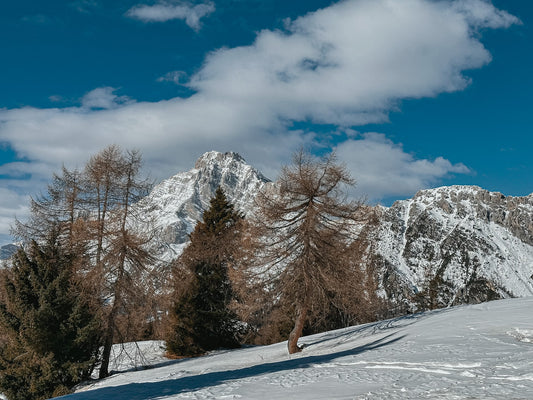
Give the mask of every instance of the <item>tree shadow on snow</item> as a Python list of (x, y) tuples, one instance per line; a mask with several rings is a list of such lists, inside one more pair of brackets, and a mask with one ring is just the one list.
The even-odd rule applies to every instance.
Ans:
[(191, 376), (185, 376), (173, 379), (169, 379), (159, 382), (132, 383), (115, 387), (106, 387), (65, 396), (64, 400), (88, 400), (103, 399), (126, 400), (144, 400), (170, 396), (216, 386), (228, 381), (237, 380), (276, 372), (280, 372), (288, 370), (309, 368), (316, 364), (326, 363), (338, 358), (357, 355), (371, 350), (390, 345), (402, 339), (404, 336), (393, 338), (397, 333), (393, 333), (361, 346), (346, 350), (323, 355), (303, 356), (287, 360), (263, 364), (231, 370), (212, 372)]
[[(446, 311), (446, 308), (440, 310), (436, 310), (410, 314), (386, 320), (383, 320), (356, 326), (348, 327), (302, 338), (300, 344), (303, 342), (304, 347), (313, 346), (324, 342), (335, 341), (339, 344), (356, 339), (367, 337), (382, 333), (392, 329), (402, 329), (417, 322), (419, 320), (441, 312)], [(334, 343), (331, 347), (336, 347)]]

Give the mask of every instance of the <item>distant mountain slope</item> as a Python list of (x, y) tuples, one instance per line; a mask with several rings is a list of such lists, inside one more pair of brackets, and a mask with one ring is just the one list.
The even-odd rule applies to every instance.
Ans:
[(8, 245), (1, 246), (0, 249), (0, 260), (5, 260), (9, 258), (14, 254), (16, 253), (19, 248), (20, 247), (14, 244), (6, 244)]

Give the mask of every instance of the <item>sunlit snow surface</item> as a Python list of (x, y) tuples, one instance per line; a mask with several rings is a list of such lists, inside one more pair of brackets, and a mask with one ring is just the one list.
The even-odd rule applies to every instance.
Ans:
[[(288, 356), (285, 343), (216, 353), (193, 359), (170, 361), (160, 358), (161, 364), (147, 370), (117, 373), (105, 380), (84, 387), (81, 392), (64, 397), (71, 400), (92, 399), (138, 400), (146, 399), (533, 399), (533, 297), (520, 299), (512, 299), (442, 310), (305, 337), (299, 342), (306, 345), (302, 353)], [(145, 356), (157, 364), (157, 353)], [(162, 353), (158, 346), (152, 346), (152, 351)]]

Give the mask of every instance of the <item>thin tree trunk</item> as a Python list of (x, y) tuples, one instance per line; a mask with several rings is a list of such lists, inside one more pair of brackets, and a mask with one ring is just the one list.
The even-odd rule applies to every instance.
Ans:
[(102, 355), (102, 359), (100, 368), (99, 373), (99, 379), (103, 379), (109, 375), (109, 366), (114, 334), (115, 325), (114, 324), (116, 309), (115, 304), (112, 309), (108, 318), (108, 321), (104, 338), (104, 343)]
[(122, 295), (121, 286), (123, 282), (125, 271), (127, 230), (126, 225), (128, 214), (128, 210), (132, 180), (132, 171), (129, 169), (127, 183), (125, 190), (124, 209), (121, 222), (121, 228), (120, 232), (121, 238), (121, 242), (120, 257), (118, 265), (118, 274), (115, 286), (115, 297), (113, 306), (108, 318), (108, 322), (102, 358), (101, 368), (99, 374), (100, 379), (107, 377), (109, 373), (108, 369), (110, 360), (111, 351), (114, 340), (116, 314), (121, 301)]
[(302, 351), (302, 347), (298, 347), (298, 339), (302, 336), (303, 330), (307, 317), (307, 307), (303, 306), (304, 307), (299, 307), (297, 316), (294, 327), (289, 336), (288, 343), (288, 348), (289, 354), (293, 354)]

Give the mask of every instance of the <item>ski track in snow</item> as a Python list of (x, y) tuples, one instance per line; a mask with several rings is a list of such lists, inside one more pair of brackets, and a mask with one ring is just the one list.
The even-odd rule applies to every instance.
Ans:
[(384, 399), (390, 400), (403, 399), (533, 399), (533, 298), (498, 301), (472, 306), (457, 307), (334, 331), (302, 338), (300, 343), (305, 345), (303, 353), (288, 356), (285, 343), (245, 348), (233, 351), (219, 351), (199, 358), (171, 361), (162, 358), (160, 346), (146, 345), (152, 352), (159, 348), (159, 358), (153, 354), (145, 357), (156, 365), (151, 369), (118, 373), (102, 381), (95, 382), (64, 398), (70, 400), (114, 399), (118, 400), (171, 399)]

